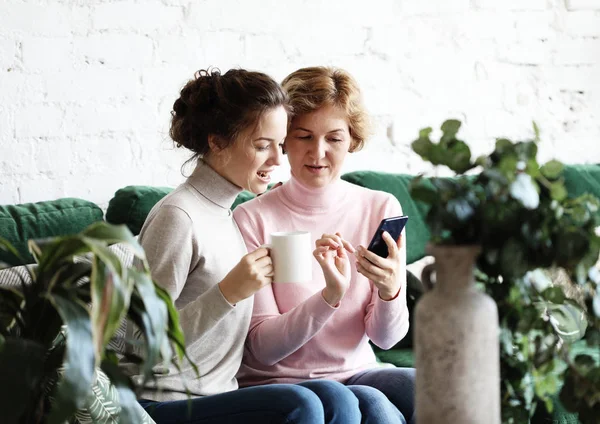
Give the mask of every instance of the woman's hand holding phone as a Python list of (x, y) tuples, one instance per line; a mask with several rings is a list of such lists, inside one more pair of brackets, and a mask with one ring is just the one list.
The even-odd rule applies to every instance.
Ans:
[(396, 242), (387, 231), (382, 234), (383, 239), (388, 247), (388, 254), (387, 258), (383, 258), (376, 254), (368, 250), (363, 246), (358, 246), (356, 250), (356, 255), (357, 259), (356, 266), (358, 272), (370, 280), (378, 288), (380, 297), (384, 300), (391, 300), (395, 298), (399, 292), (400, 288), (400, 279), (398, 278), (400, 273), (401, 258), (400, 249), (402, 245), (402, 236), (401, 234)]
[(326, 287), (322, 292), (323, 297), (330, 305), (335, 306), (341, 301), (349, 287), (351, 274), (351, 268), (349, 259), (346, 251), (354, 253), (354, 248), (349, 242), (343, 239), (340, 233), (334, 234), (323, 234), (320, 239), (316, 241), (316, 249), (312, 252), (323, 271), (326, 283)]

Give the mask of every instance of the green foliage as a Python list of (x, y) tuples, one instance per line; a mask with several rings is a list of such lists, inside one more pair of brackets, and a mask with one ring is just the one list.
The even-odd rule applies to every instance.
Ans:
[[(506, 139), (498, 139), (491, 154), (472, 159), (467, 145), (457, 138), (460, 121), (448, 120), (442, 124), (442, 136), (436, 144), (431, 139), (431, 128), (422, 129), (411, 148), (424, 159), (434, 165), (448, 166), (456, 175), (452, 178), (427, 178), (421, 175), (413, 180), (410, 189), (413, 198), (426, 204), (430, 208), (426, 220), (431, 233), (432, 243), (452, 245), (481, 245), (482, 252), (478, 260), (478, 278), (498, 305), (500, 324), (502, 415), (503, 423), (526, 423), (540, 410), (551, 412), (552, 406), (551, 397), (560, 391), (560, 399), (569, 410), (578, 412), (583, 424), (600, 423), (600, 360), (583, 355), (574, 357), (570, 353), (572, 343), (584, 336), (590, 346), (600, 347), (600, 271), (593, 267), (600, 254), (600, 238), (593, 231), (599, 224), (597, 216), (600, 200), (590, 195), (568, 198), (562, 175), (563, 165), (555, 159), (541, 165), (536, 159), (540, 132), (534, 122), (535, 139), (516, 142)], [(539, 269), (562, 267), (585, 295), (581, 305), (567, 298), (562, 288), (545, 280)]]
[[(32, 282), (23, 281), (18, 289), (0, 287), (0, 375), (3, 381), (0, 405), (4, 422), (13, 423), (62, 423), (71, 418), (77, 410), (82, 407), (91, 391), (97, 369), (102, 369), (111, 380), (119, 394), (122, 422), (140, 422), (133, 380), (119, 369), (117, 353), (108, 343), (126, 318), (135, 323), (142, 334), (142, 340), (125, 340), (125, 345), (142, 346), (141, 355), (127, 354), (129, 358), (141, 365), (143, 380), (151, 377), (152, 366), (160, 362), (169, 364), (173, 356), (173, 346), (179, 360), (185, 354), (182, 330), (179, 325), (177, 312), (167, 293), (152, 282), (143, 250), (127, 228), (100, 222), (89, 227), (79, 234), (42, 240), (29, 240), (29, 247), (38, 265), (27, 268)], [(139, 267), (126, 267), (108, 246), (115, 243), (122, 243), (133, 252), (139, 263)], [(19, 255), (10, 244), (0, 238), (0, 249)], [(80, 260), (86, 253), (90, 258), (90, 262)], [(6, 380), (17, 384), (5, 384)]]

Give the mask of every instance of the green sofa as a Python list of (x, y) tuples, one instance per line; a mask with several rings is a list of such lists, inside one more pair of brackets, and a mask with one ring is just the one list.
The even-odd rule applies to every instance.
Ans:
[[(27, 239), (48, 237), (78, 232), (90, 224), (103, 219), (113, 224), (125, 224), (134, 234), (138, 234), (148, 213), (155, 203), (173, 189), (168, 187), (129, 186), (118, 190), (110, 201), (105, 215), (100, 207), (93, 203), (82, 199), (66, 198), (30, 204), (0, 206), (0, 236), (12, 242), (29, 261), (33, 261), (26, 248)], [(429, 235), (424, 219), (427, 210), (424, 205), (413, 201), (409, 195), (408, 187), (413, 176), (409, 175), (361, 171), (346, 174), (341, 178), (358, 185), (388, 192), (396, 196), (402, 205), (405, 214), (410, 216), (410, 222), (407, 228), (408, 240), (407, 262), (410, 264), (422, 258)], [(574, 196), (588, 192), (600, 197), (600, 165), (572, 165), (565, 169), (565, 181), (570, 195)], [(384, 351), (374, 348), (380, 361), (400, 366), (412, 366), (414, 361), (412, 350), (412, 332), (393, 349)], [(552, 418), (543, 418), (543, 422), (550, 422), (564, 424), (578, 422), (576, 415), (565, 412), (558, 401)], [(419, 279), (409, 273), (408, 306), (412, 309), (422, 291)], [(252, 198), (251, 194), (244, 192), (238, 198), (233, 207)], [(0, 262), (4, 259), (0, 251)]]

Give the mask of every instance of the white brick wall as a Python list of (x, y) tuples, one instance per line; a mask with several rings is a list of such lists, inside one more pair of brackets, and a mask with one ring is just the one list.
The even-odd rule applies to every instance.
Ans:
[[(337, 65), (346, 68), (359, 80), (377, 129), (364, 152), (350, 155), (345, 171), (372, 169), (390, 172), (418, 172), (429, 169), (408, 147), (422, 126), (438, 126), (447, 117), (457, 117), (465, 122), (463, 137), (470, 142), (475, 154), (487, 152), (496, 136), (530, 137), (532, 119), (542, 128), (541, 157), (556, 157), (568, 163), (600, 162), (600, 0), (258, 0), (205, 0), (201, 2), (178, 0), (1, 0), (0, 5), (0, 204), (30, 202), (67, 196), (84, 197), (105, 207), (116, 190), (128, 184), (175, 185), (182, 181), (181, 165), (189, 155), (183, 150), (174, 148), (168, 138), (169, 111), (182, 85), (197, 69), (215, 65), (224, 71), (233, 66), (263, 70), (279, 80), (298, 67), (319, 64)], [(283, 165), (277, 177), (288, 178), (288, 167)]]

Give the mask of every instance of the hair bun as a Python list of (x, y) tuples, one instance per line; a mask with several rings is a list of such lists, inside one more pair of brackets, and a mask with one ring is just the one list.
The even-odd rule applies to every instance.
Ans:
[(186, 103), (180, 98), (179, 98), (174, 102), (173, 109), (177, 116), (181, 117), (185, 115), (188, 107)]

